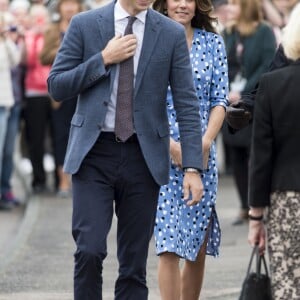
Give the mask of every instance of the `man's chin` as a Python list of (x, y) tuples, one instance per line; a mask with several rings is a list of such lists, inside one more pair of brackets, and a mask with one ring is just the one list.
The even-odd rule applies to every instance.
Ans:
[(136, 2), (137, 6), (140, 10), (144, 10), (146, 9), (151, 5), (152, 1), (141, 1), (143, 0), (139, 1)]

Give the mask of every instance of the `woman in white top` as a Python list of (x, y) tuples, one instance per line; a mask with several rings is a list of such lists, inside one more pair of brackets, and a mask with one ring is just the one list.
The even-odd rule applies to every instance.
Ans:
[[(11, 74), (11, 68), (15, 66), (19, 63), (20, 59), (20, 53), (17, 47), (10, 37), (9, 26), (8, 27), (11, 16), (8, 13), (0, 12), (0, 92), (1, 90), (0, 97), (0, 175), (2, 168), (2, 159), (4, 142), (6, 134), (7, 122), (10, 108), (13, 106), (14, 102), (12, 85)], [(8, 204), (1, 200), (0, 201), (0, 209), (11, 208)]]

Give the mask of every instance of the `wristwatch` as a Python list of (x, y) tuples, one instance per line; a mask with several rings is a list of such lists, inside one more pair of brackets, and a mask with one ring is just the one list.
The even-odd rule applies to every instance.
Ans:
[(195, 168), (189, 167), (183, 169), (184, 173), (193, 173), (200, 174), (199, 170)]

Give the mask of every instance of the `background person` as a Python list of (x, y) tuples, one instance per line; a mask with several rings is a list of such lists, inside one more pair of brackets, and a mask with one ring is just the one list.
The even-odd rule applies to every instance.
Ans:
[(299, 0), (273, 0), (273, 3), (276, 8), (281, 16), (282, 20), (282, 26), (286, 25), (289, 19), (291, 13), (293, 9), (299, 2)]
[[(298, 112), (300, 108), (299, 98), (300, 92), (299, 82), (300, 70), (300, 5), (297, 5), (291, 16), (283, 34), (282, 44), (286, 57), (292, 61), (289, 65), (264, 75), (260, 81), (255, 101), (255, 109), (253, 125), (253, 138), (250, 165), (249, 198), (250, 212), (249, 232), (248, 237), (249, 243), (253, 246), (258, 242), (261, 253), (265, 250), (267, 230), (268, 250), (270, 264), (273, 299), (295, 300), (300, 298), (300, 240), (299, 236), (300, 228), (300, 186), (299, 181), (300, 163), (298, 150), (300, 138), (300, 125)], [(263, 215), (267, 207), (266, 228), (263, 222)]]
[[(12, 17), (7, 11), (0, 11), (0, 92), (1, 90), (0, 97), (0, 183), (2, 180), (2, 170), (3, 166), (2, 164), (3, 160), (6, 136), (7, 132), (7, 128), (10, 111), (14, 104), (13, 85), (11, 75), (11, 69), (16, 66), (17, 66), (20, 61), (21, 56), (15, 43), (11, 36), (11, 33), (9, 28)], [(13, 203), (9, 201), (2, 194), (3, 192), (1, 188), (0, 193), (1, 196), (0, 201), (0, 209), (9, 209), (13, 207)], [(6, 6), (2, 6), (3, 8), (7, 8)]]
[[(254, 88), (261, 75), (266, 72), (274, 56), (276, 48), (276, 40), (272, 29), (263, 21), (262, 16), (261, 4), (259, 0), (229, 0), (227, 25), (223, 35), (226, 47), (228, 57), (229, 79), (230, 84), (229, 103), (235, 103), (240, 99), (242, 94), (251, 92)], [(240, 211), (237, 218), (232, 225), (239, 225), (248, 219), (248, 204), (247, 200), (248, 192), (248, 174), (249, 156), (251, 140), (251, 133), (252, 129), (250, 125), (233, 135), (228, 132), (227, 126), (223, 126), (223, 138), (229, 154), (234, 179), (238, 192), (240, 204)]]
[(30, 10), (30, 15), (31, 25), (30, 29), (25, 32), (26, 62), (25, 87), (25, 98), (24, 115), (26, 139), (26, 144), (28, 148), (29, 157), (32, 165), (33, 176), (31, 185), (34, 193), (42, 193), (47, 190), (46, 181), (46, 174), (43, 163), (44, 156), (46, 152), (45, 147), (45, 141), (47, 136), (51, 135), (51, 130), (49, 130), (51, 123), (51, 104), (47, 89), (47, 79), (50, 70), (50, 66), (43, 66), (40, 62), (39, 56), (44, 44), (44, 33), (49, 24), (49, 15), (46, 7), (41, 4), (33, 4)]
[(12, 8), (12, 4), (10, 5), (9, 10), (12, 14), (11, 20), (8, 29), (8, 33), (10, 40), (14, 42), (17, 48), (19, 59), (19, 63), (15, 66), (11, 68), (11, 81), (12, 85), (14, 104), (10, 107), (7, 122), (6, 133), (3, 147), (2, 166), (2, 171), (0, 176), (1, 180), (1, 196), (3, 201), (12, 204), (17, 205), (21, 202), (14, 194), (11, 182), (14, 166), (14, 154), (16, 138), (19, 132), (20, 118), (23, 101), (23, 82), (24, 70), (21, 59), (24, 55), (25, 49), (23, 32), (19, 27), (19, 19), (16, 19), (15, 14), (16, 10), (23, 10), (30, 7), (15, 1)]
[(227, 21), (227, 7), (228, 1), (226, 0), (212, 0), (213, 9), (212, 16), (216, 18), (216, 21), (214, 25), (219, 33), (220, 33), (225, 29), (225, 25)]
[[(61, 197), (69, 197), (71, 192), (70, 181), (69, 175), (63, 172), (63, 166), (67, 145), (71, 120), (76, 108), (76, 99), (68, 99), (70, 100), (59, 103), (52, 100), (51, 103), (52, 110), (51, 119), (53, 134), (53, 149), (57, 175), (58, 177), (57, 195)], [(65, 33), (73, 16), (84, 9), (80, 0), (60, 0), (57, 4), (57, 11), (60, 17), (58, 21), (51, 24), (44, 34), (44, 45), (39, 56), (42, 65), (50, 66), (53, 64), (55, 57)]]
[[(247, 126), (252, 123), (253, 117), (253, 113), (255, 102), (255, 98), (259, 84), (259, 81), (253, 90), (249, 93), (243, 93), (241, 97), (237, 102), (230, 104), (229, 109), (227, 107), (225, 119), (227, 123), (229, 131), (234, 134), (237, 131)], [(284, 53), (282, 45), (280, 44), (276, 51), (274, 58), (271, 63), (269, 67), (268, 72), (284, 67), (290, 64), (291, 60), (286, 57)]]

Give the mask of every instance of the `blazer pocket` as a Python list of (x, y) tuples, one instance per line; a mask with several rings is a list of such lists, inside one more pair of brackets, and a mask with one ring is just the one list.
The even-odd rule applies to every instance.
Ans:
[(78, 114), (74, 114), (71, 121), (71, 125), (79, 127), (83, 127), (82, 126), (84, 122), (84, 117), (82, 115)]
[(158, 131), (159, 138), (160, 136), (161, 138), (169, 136), (169, 127), (163, 126), (162, 126), (157, 129)]

